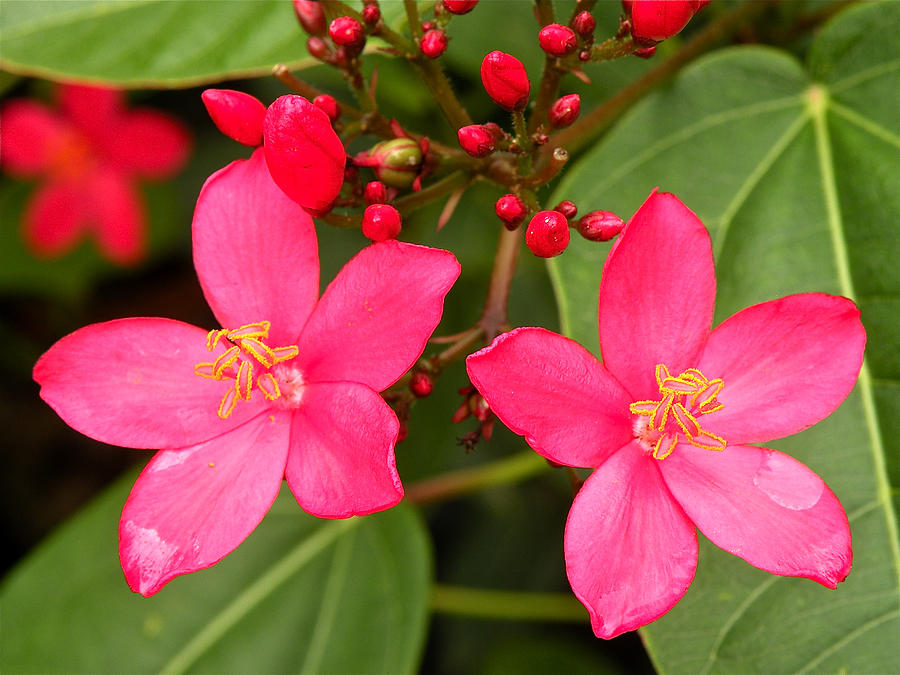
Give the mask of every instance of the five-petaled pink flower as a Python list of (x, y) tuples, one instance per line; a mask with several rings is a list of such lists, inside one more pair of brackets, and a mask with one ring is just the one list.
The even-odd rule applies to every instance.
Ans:
[(797, 433), (829, 415), (852, 390), (862, 363), (866, 336), (856, 307), (849, 299), (811, 292), (750, 306), (711, 330), (716, 281), (709, 236), (699, 219), (672, 194), (653, 193), (627, 225), (604, 265), (599, 298), (599, 333), (603, 364), (576, 342), (541, 328), (520, 328), (499, 336), (491, 345), (467, 358), (469, 376), (500, 419), (540, 454), (559, 464), (596, 468), (576, 496), (567, 521), (564, 544), (567, 572), (574, 593), (588, 608), (595, 634), (606, 639), (646, 624), (668, 611), (685, 593), (694, 576), (698, 551), (696, 527), (718, 546), (773, 574), (808, 577), (832, 589), (848, 575), (851, 562), (849, 521), (836, 497), (816, 474), (796, 460), (775, 450), (749, 445)]
[(133, 318), (87, 326), (60, 340), (37, 363), (33, 372), (45, 401), (73, 428), (103, 442), (135, 448), (161, 448), (139, 477), (124, 508), (119, 529), (121, 563), (130, 587), (150, 596), (175, 576), (209, 567), (233, 550), (260, 522), (285, 480), (302, 508), (319, 517), (340, 518), (371, 513), (396, 505), (404, 494), (393, 456), (400, 423), (379, 394), (412, 366), (441, 317), (444, 297), (459, 274), (459, 264), (450, 252), (392, 241), (369, 246), (347, 263), (320, 298), (316, 235), (310, 216), (272, 182), (260, 148), (247, 160), (238, 160), (211, 176), (200, 193), (193, 223), (194, 261), (204, 294), (223, 329), (210, 331), (163, 318)]
[(137, 186), (137, 178), (165, 178), (177, 172), (187, 159), (191, 145), (189, 133), (181, 123), (168, 115), (147, 108), (126, 109), (122, 92), (110, 89), (62, 84), (57, 90), (59, 109), (55, 110), (35, 100), (14, 100), (5, 105), (0, 113), (0, 161), (8, 172), (19, 177), (43, 179), (43, 183), (28, 201), (24, 218), (26, 242), (36, 254), (47, 257), (59, 256), (73, 248), (82, 236), (90, 231), (96, 237), (101, 254), (117, 264), (132, 264), (140, 260), (146, 253), (145, 228), (146, 213)]

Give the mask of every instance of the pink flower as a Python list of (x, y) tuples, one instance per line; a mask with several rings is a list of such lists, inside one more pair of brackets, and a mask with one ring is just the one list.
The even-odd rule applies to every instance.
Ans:
[(683, 596), (694, 575), (698, 550), (695, 526), (716, 545), (773, 574), (808, 577), (832, 589), (849, 574), (851, 559), (849, 521), (836, 497), (816, 474), (794, 459), (775, 450), (749, 445), (799, 432), (830, 414), (852, 390), (862, 363), (865, 335), (856, 306), (845, 298), (816, 293), (794, 295), (746, 308), (710, 331), (716, 284), (710, 240), (702, 223), (672, 194), (654, 193), (630, 220), (606, 260), (600, 288), (599, 331), (603, 364), (576, 342), (540, 328), (520, 328), (500, 336), (488, 347), (468, 357), (468, 375), (500, 419), (539, 453), (554, 462), (577, 467), (596, 467), (575, 498), (567, 522), (564, 547), (568, 577), (576, 596), (588, 607), (596, 636), (610, 638), (643, 625), (666, 613)]
[(236, 161), (210, 177), (199, 196), (193, 224), (194, 261), (204, 294), (223, 329), (210, 331), (166, 318), (132, 318), (87, 326), (58, 341), (37, 363), (33, 372), (45, 401), (74, 429), (103, 442), (135, 448), (161, 448), (140, 475), (124, 508), (119, 529), (121, 563), (130, 587), (144, 595), (151, 595), (174, 577), (211, 566), (235, 548), (257, 526), (275, 498), (284, 478), (303, 509), (319, 517), (342, 518), (384, 510), (398, 503), (404, 492), (393, 460), (399, 420), (379, 395), (413, 365), (440, 319), (444, 297), (460, 272), (456, 259), (445, 251), (391, 241), (367, 247), (348, 263), (320, 297), (316, 236), (311, 218), (272, 182), (260, 148), (247, 160)]
[(189, 134), (183, 125), (170, 116), (148, 109), (127, 109), (121, 91), (74, 85), (63, 85), (58, 88), (58, 110), (33, 100), (14, 100), (5, 105), (0, 113), (0, 160), (8, 172), (19, 177), (42, 179), (43, 183), (31, 197), (25, 209), (25, 239), (36, 254), (48, 257), (60, 256), (72, 249), (83, 235), (89, 232), (95, 235), (101, 252), (107, 259), (119, 264), (131, 264), (140, 260), (146, 253), (145, 229), (146, 213), (137, 186), (137, 178), (165, 178), (177, 172), (187, 159), (191, 144)]

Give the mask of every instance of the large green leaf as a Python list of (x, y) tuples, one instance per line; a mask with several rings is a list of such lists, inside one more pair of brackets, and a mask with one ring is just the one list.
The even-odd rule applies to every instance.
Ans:
[[(889, 672), (898, 669), (897, 637), (900, 632), (900, 551), (895, 496), (900, 479), (900, 232), (900, 45), (896, 38), (900, 3), (892, 2), (850, 8), (824, 29), (813, 44), (807, 67), (777, 50), (741, 47), (714, 54), (685, 70), (674, 83), (640, 104), (572, 170), (551, 201), (573, 198), (583, 210), (603, 207), (627, 216), (635, 210), (655, 185), (678, 195), (705, 222), (712, 235), (718, 275), (717, 322), (748, 305), (796, 292), (821, 291), (849, 296), (859, 304), (868, 334), (867, 357), (856, 389), (836, 413), (803, 434), (766, 444), (792, 453), (822, 475), (842, 501), (851, 521), (855, 560), (849, 579), (833, 592), (807, 580), (776, 577), (756, 569), (704, 542), (696, 579), (684, 599), (668, 615), (642, 631), (652, 657), (662, 672)], [(609, 247), (578, 240), (551, 266), (565, 332), (597, 351), (596, 306), (600, 270)]]
[(0, 16), (0, 32), (3, 36), (3, 52), (0, 67), (18, 73), (56, 79), (74, 78), (115, 82), (132, 87), (179, 87), (231, 78), (267, 74), (276, 62), (296, 66), (309, 58), (305, 48), (305, 36), (294, 17), (290, 2), (279, 0), (258, 0), (247, 2), (144, 0), (4, 0)]
[(174, 580), (151, 599), (131, 594), (123, 579), (116, 553), (117, 517), (134, 477), (129, 475), (114, 486), (46, 542), (10, 575), (1, 592), (4, 625), (0, 642), (3, 672), (30, 673), (78, 672), (103, 673), (191, 672), (286, 673), (414, 672), (424, 642), (431, 568), (428, 538), (416, 511), (402, 505), (383, 514), (337, 521), (320, 520), (304, 514), (285, 488), (261, 526), (236, 550), (213, 568)]

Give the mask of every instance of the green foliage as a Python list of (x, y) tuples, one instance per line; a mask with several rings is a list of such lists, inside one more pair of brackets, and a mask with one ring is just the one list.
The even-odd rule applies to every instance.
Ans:
[[(686, 69), (676, 80), (640, 104), (566, 176), (553, 199), (572, 198), (586, 211), (597, 207), (631, 215), (655, 185), (680, 197), (705, 222), (712, 236), (718, 276), (717, 322), (748, 305), (797, 292), (820, 291), (852, 297), (860, 307), (868, 335), (867, 358), (856, 389), (836, 414), (806, 432), (768, 445), (792, 453), (819, 473), (840, 498), (850, 518), (855, 554), (853, 572), (835, 592), (809, 581), (771, 576), (703, 542), (697, 577), (684, 599), (670, 613), (641, 632), (660, 672), (887, 672), (896, 668), (896, 636), (900, 627), (900, 549), (896, 503), (892, 497), (900, 483), (900, 342), (900, 230), (897, 219), (900, 206), (900, 47), (894, 31), (900, 23), (900, 4), (889, 2), (852, 8), (825, 27), (812, 46), (806, 67), (782, 52), (753, 46), (716, 52)], [(551, 264), (565, 332), (597, 352), (596, 306), (600, 272), (608, 247), (579, 240)]]
[(95, 673), (210, 672), (283, 673), (414, 672), (424, 642), (431, 568), (428, 539), (416, 511), (402, 505), (382, 514), (339, 521), (320, 520), (302, 513), (286, 487), (261, 525), (234, 553), (209, 570), (176, 579), (149, 600), (129, 592), (117, 559), (115, 522), (135, 475), (122, 479), (52, 537), (6, 580), (1, 592), (4, 626), (0, 642), (4, 672), (33, 673), (91, 672)]

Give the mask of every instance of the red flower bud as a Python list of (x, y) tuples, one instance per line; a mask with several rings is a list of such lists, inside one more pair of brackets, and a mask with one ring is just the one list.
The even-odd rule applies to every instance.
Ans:
[(553, 208), (555, 211), (561, 214), (567, 219), (572, 219), (577, 213), (577, 207), (571, 200), (563, 200)]
[(425, 21), (421, 23), (422, 32), (425, 33), (429, 31), (433, 30), (438, 27), (434, 21)]
[(372, 26), (377, 24), (381, 17), (381, 13), (377, 4), (366, 4), (363, 8), (361, 13), (364, 21), (367, 25)]
[(574, 31), (570, 27), (559, 24), (549, 24), (540, 30), (539, 35), (539, 43), (541, 48), (548, 54), (553, 56), (562, 57), (572, 53), (577, 49), (578, 43), (577, 37)]
[(354, 163), (360, 166), (371, 167), (379, 180), (392, 187), (401, 188), (407, 188), (412, 185), (420, 171), (423, 160), (423, 151), (419, 144), (411, 138), (397, 138), (380, 142), (368, 151), (359, 154), (354, 157)]
[(636, 49), (633, 53), (633, 55), (643, 59), (649, 59), (653, 57), (656, 52), (657, 48), (655, 45), (653, 46)]
[(329, 35), (335, 44), (350, 47), (361, 48), (365, 41), (365, 32), (361, 23), (354, 18), (349, 16), (342, 16), (334, 19), (329, 26), (328, 31)]
[(623, 220), (610, 211), (597, 210), (585, 214), (577, 223), (576, 228), (583, 237), (591, 241), (607, 241), (619, 234), (625, 224)]
[(667, 39), (679, 33), (687, 24), (695, 12), (696, 0), (631, 0), (631, 15), (632, 35), (636, 42), (649, 46), (653, 43)]
[(575, 31), (584, 38), (590, 37), (593, 33), (596, 27), (596, 21), (589, 11), (581, 11), (573, 20), (572, 25)]
[(433, 29), (427, 31), (423, 36), (419, 45), (421, 53), (431, 59), (437, 58), (444, 53), (447, 47), (448, 41), (446, 34), (441, 30), (437, 29)]
[(509, 230), (514, 230), (523, 221), (527, 214), (527, 207), (521, 198), (515, 194), (509, 193), (499, 198), (495, 204), (495, 211), (497, 215)]
[(308, 52), (315, 58), (326, 62), (330, 60), (332, 55), (329, 45), (322, 38), (313, 36), (308, 39), (306, 45)]
[(527, 104), (530, 93), (530, 83), (524, 65), (514, 57), (501, 51), (493, 51), (484, 57), (481, 67), (481, 78), (485, 89), (493, 101), (498, 105), (509, 111), (523, 110)]
[(552, 105), (549, 112), (549, 119), (552, 125), (557, 128), (565, 127), (573, 123), (577, 118), (580, 112), (580, 96), (577, 94), (570, 94), (557, 99)]
[(327, 114), (332, 122), (334, 122), (341, 117), (341, 109), (339, 104), (334, 97), (324, 94), (313, 99), (313, 104)]
[(433, 390), (433, 381), (427, 373), (420, 371), (416, 371), (412, 376), (409, 385), (411, 392), (418, 398), (423, 398), (429, 396)]
[(327, 25), (326, 18), (323, 7), (320, 2), (311, 0), (293, 0), (293, 7), (298, 20), (301, 26), (309, 35), (316, 36), (324, 36), (327, 32)]
[(541, 211), (533, 216), (526, 231), (526, 244), (533, 254), (539, 257), (547, 258), (556, 256), (562, 253), (568, 245), (570, 237), (568, 223), (565, 216), (556, 211)]
[(364, 187), (364, 198), (367, 204), (367, 205), (387, 203), (387, 190), (385, 184), (379, 181), (371, 181)]
[(495, 137), (493, 133), (482, 125), (470, 125), (459, 128), (458, 132), (458, 138), (460, 145), (467, 154), (477, 158), (484, 157), (492, 153), (495, 149)]
[(392, 206), (385, 204), (372, 204), (365, 209), (362, 221), (362, 232), (366, 237), (374, 242), (379, 242), (391, 239), (395, 239), (401, 230), (402, 219), (398, 211)]
[(479, 0), (443, 0), (442, 3), (444, 8), (450, 13), (460, 15), (470, 12), (477, 4)]
[(248, 94), (234, 90), (208, 89), (201, 94), (201, 98), (209, 114), (217, 128), (225, 135), (242, 144), (252, 147), (263, 145), (263, 124), (267, 108), (256, 98)]

